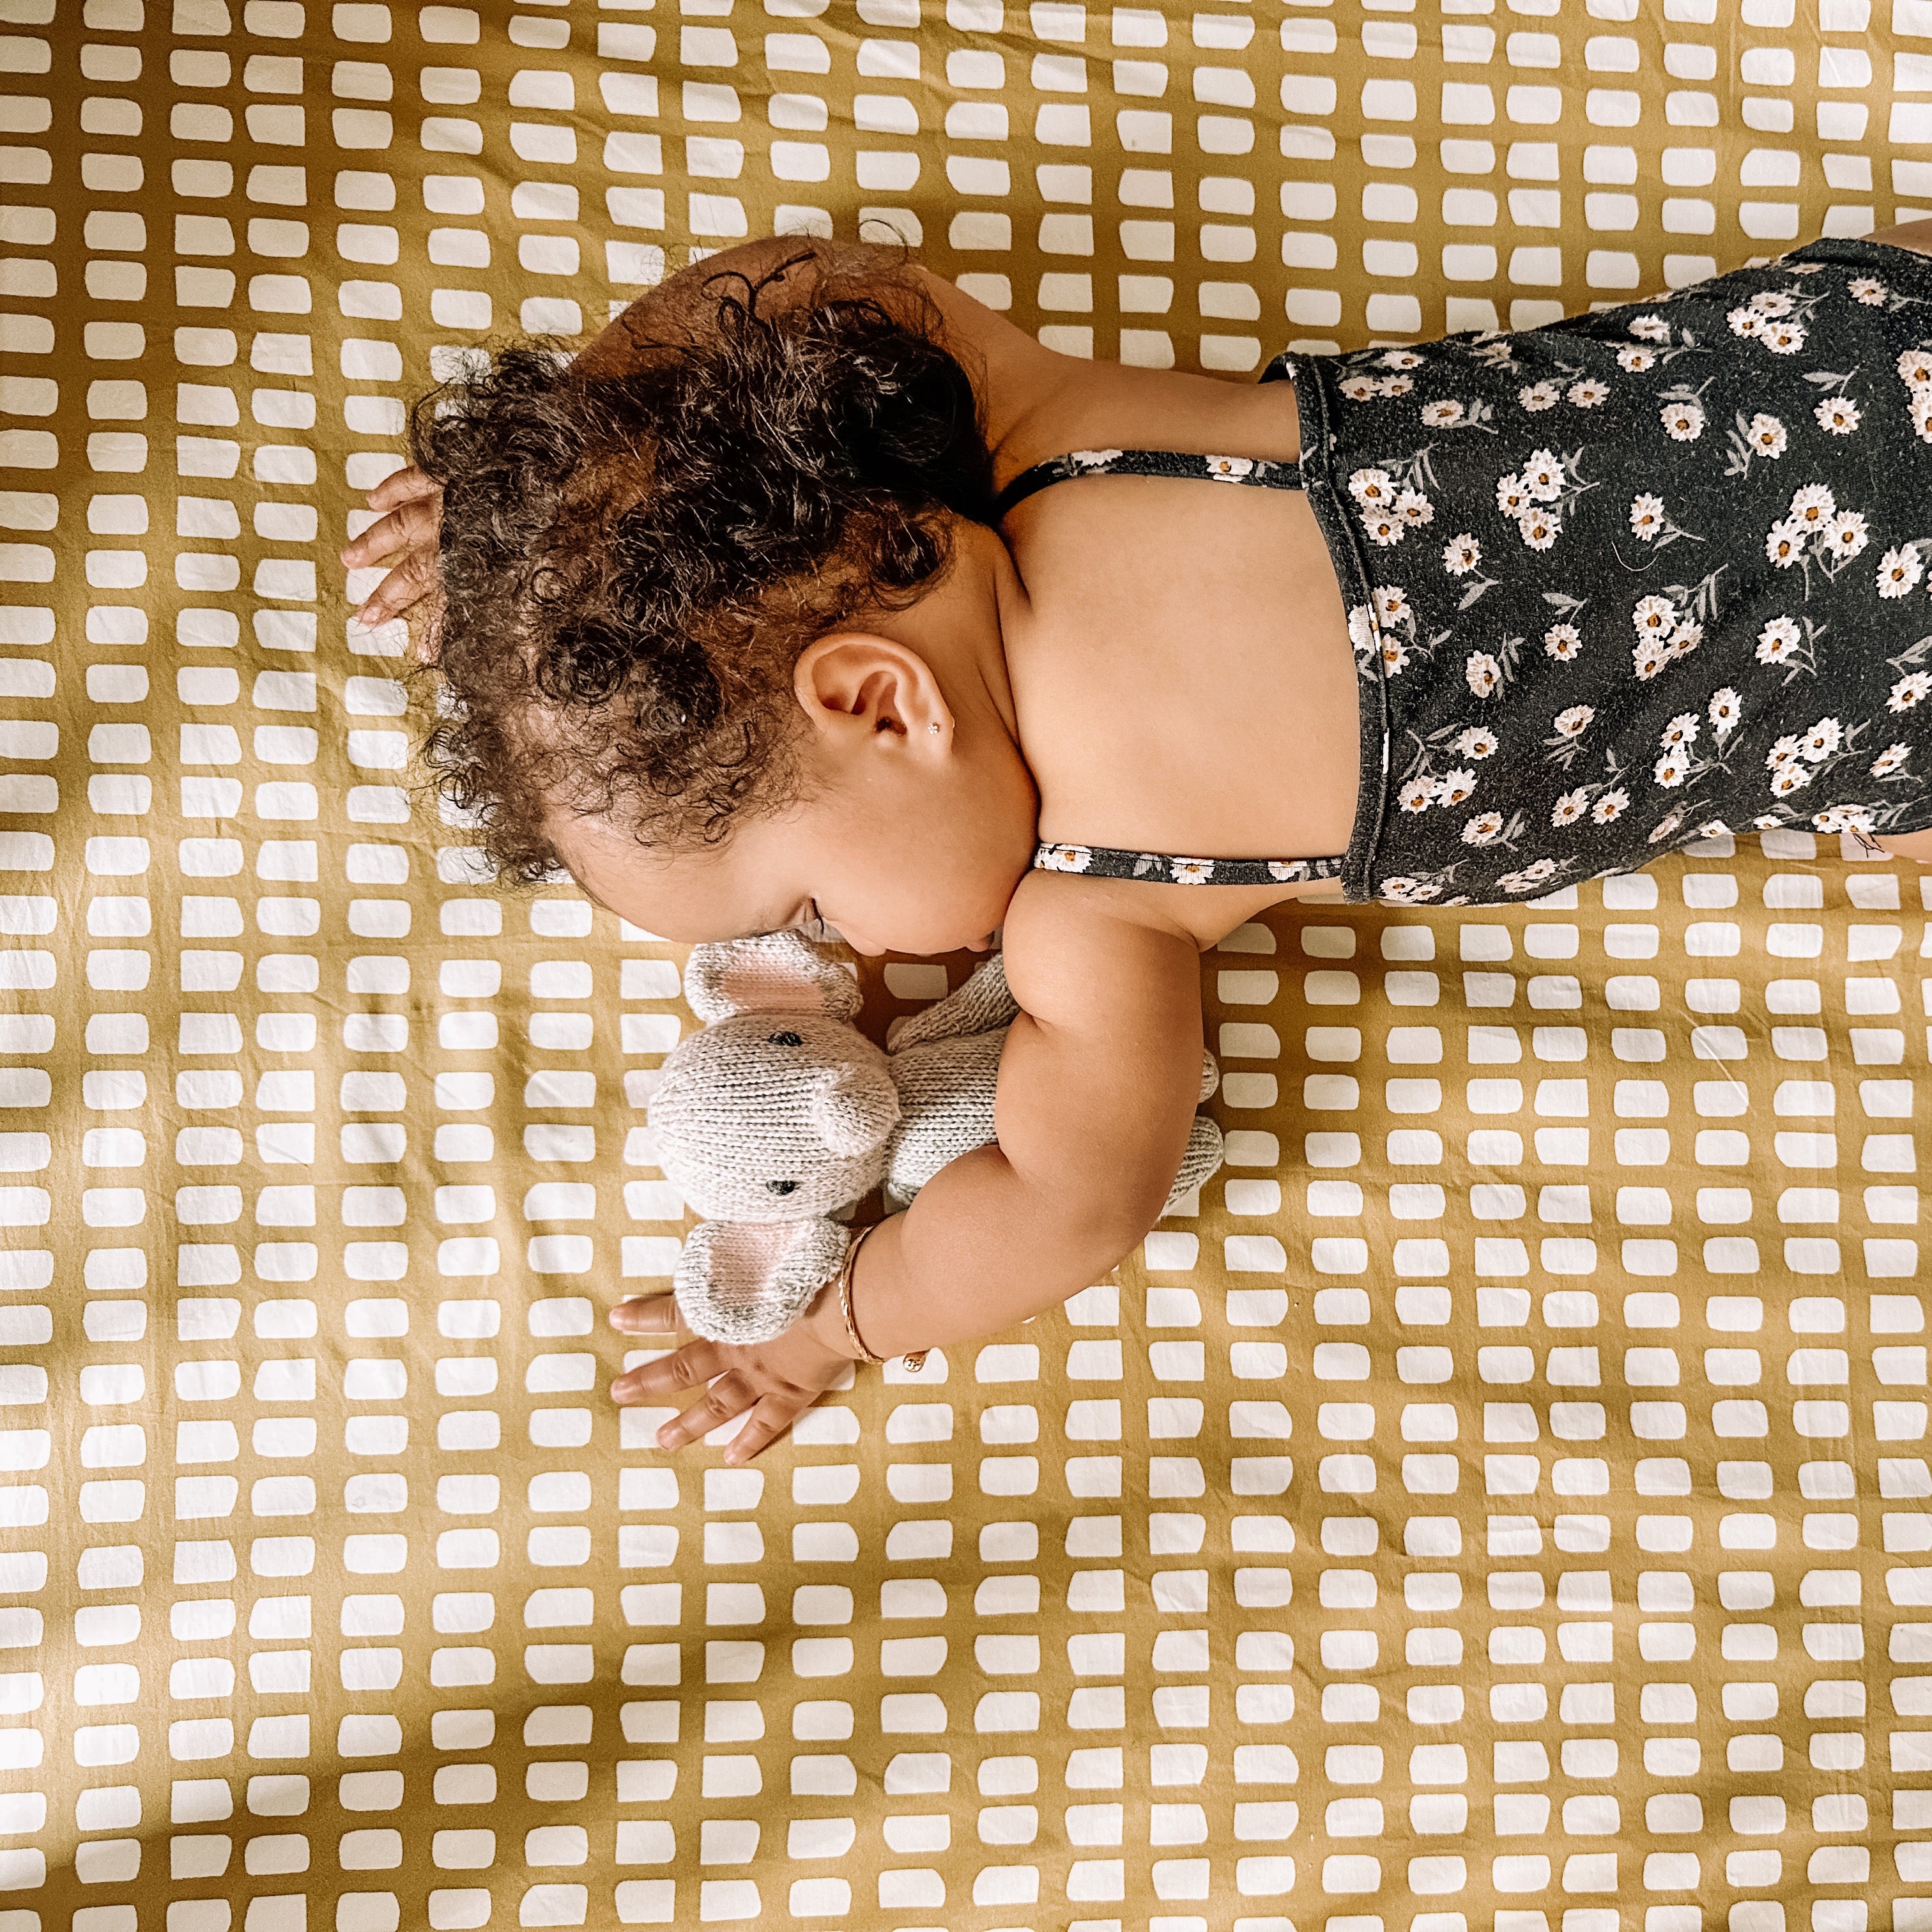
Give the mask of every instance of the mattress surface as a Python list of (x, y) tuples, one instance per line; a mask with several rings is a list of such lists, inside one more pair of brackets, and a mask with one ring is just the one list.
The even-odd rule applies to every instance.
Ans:
[[(902, 234), (934, 266), (1063, 350), (1246, 379), (1270, 354), (1544, 320), (1932, 206), (1932, 11), (1920, 0), (1356, 6), (1082, 7), (1068, 0), (718, 0), (530, 10), (249, 0), (6, 0), (0, 325), (0, 1932), (273, 1932), (717, 1922), (1166, 1932), (1875, 1932), (1932, 1924), (1932, 1582), (1918, 1171), (1926, 1044), (1921, 875), (1790, 834), (1501, 912), (1276, 909), (1202, 962), (1230, 1163), (1106, 1281), (1016, 1331), (851, 1382), (748, 1469), (650, 1446), (658, 1413), (611, 1408), (612, 1301), (665, 1286), (688, 1218), (640, 1137), (652, 1070), (682, 1031), (681, 955), (561, 888), (497, 894), (408, 762), (428, 698), (404, 682), (406, 633), (348, 616), (378, 577), (334, 560), (400, 454), (404, 402), (519, 329), (577, 338), (697, 250), (779, 230)], [(958, 982), (965, 959), (866, 964), (871, 1029)]]

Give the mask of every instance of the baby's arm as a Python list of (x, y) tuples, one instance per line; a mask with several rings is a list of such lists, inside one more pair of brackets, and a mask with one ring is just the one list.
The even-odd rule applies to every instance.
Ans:
[[(1006, 970), (1022, 1011), (1011, 1024), (1000, 1066), (994, 1108), (998, 1142), (952, 1161), (866, 1239), (851, 1273), (854, 1318), (865, 1347), (890, 1355), (994, 1334), (1066, 1299), (1113, 1267), (1158, 1219), (1181, 1161), (1200, 1089), (1202, 1045), (1198, 939), (1163, 924), (1130, 883), (1041, 872), (1030, 874), (1014, 894), (1004, 923)], [(626, 1368), (610, 1388), (620, 1404), (653, 1401), (708, 1384), (705, 1395), (659, 1426), (657, 1446), (672, 1450), (743, 1418), (724, 1452), (727, 1463), (743, 1462), (782, 1435), (855, 1356), (832, 1286), (826, 1287), (799, 1320), (771, 1342), (739, 1347), (696, 1340)], [(610, 1312), (612, 1326), (641, 1341), (676, 1331), (675, 1299), (662, 1294), (623, 1303)]]
[[(994, 1334), (1066, 1300), (1118, 1264), (1159, 1218), (1181, 1160), (1199, 1091), (1202, 1046), (1198, 941), (1191, 935), (1150, 923), (1129, 886), (1038, 872), (1022, 883), (1004, 924), (1006, 973), (1022, 1012), (1012, 1024), (1000, 1060), (995, 1112), (998, 1142), (951, 1162), (924, 1186), (908, 1211), (890, 1217), (867, 1241), (853, 1273), (853, 1310), (860, 1336), (876, 1353), (890, 1354)], [(803, 1319), (831, 1340), (843, 1327), (838, 1310), (824, 1295)]]

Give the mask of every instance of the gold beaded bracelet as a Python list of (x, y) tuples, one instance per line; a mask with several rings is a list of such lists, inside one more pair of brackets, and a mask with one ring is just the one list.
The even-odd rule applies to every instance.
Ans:
[[(889, 1359), (872, 1352), (857, 1333), (851, 1302), (853, 1271), (859, 1249), (880, 1224), (874, 1222), (863, 1229), (851, 1240), (836, 1279), (840, 1309), (846, 1330), (860, 1359), (872, 1365), (881, 1365)], [(904, 1354), (902, 1364), (908, 1372), (916, 1372), (922, 1369), (928, 1351), (922, 1350)]]

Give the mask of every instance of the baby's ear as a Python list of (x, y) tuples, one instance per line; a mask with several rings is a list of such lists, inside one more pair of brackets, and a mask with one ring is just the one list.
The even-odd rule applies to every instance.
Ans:
[(686, 1324), (696, 1335), (722, 1342), (742, 1346), (773, 1338), (792, 1324), (822, 1286), (836, 1274), (850, 1240), (847, 1229), (823, 1216), (803, 1221), (761, 1224), (704, 1222), (689, 1232), (674, 1276), (674, 1292)]
[(837, 1020), (852, 1020), (859, 1012), (862, 999), (854, 976), (795, 932), (783, 932), (695, 946), (689, 956), (685, 970), (685, 992), (692, 1010), (708, 1024), (742, 1012), (822, 1012)]

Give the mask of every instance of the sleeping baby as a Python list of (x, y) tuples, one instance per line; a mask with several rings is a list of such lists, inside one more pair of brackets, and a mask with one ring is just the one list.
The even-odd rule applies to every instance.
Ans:
[[(507, 877), (568, 873), (589, 897), (656, 934), (694, 943), (799, 928), (873, 954), (1003, 946), (1016, 1017), (998, 1061), (995, 1142), (952, 1161), (874, 1231), (784, 1334), (752, 1346), (694, 1340), (619, 1377), (620, 1402), (706, 1388), (657, 1438), (672, 1448), (744, 1417), (725, 1460), (743, 1461), (782, 1433), (848, 1364), (994, 1334), (1066, 1298), (1115, 1265), (1160, 1216), (1190, 1136), (1203, 1051), (1198, 955), (1270, 904), (1310, 893), (1424, 907), (1522, 902), (1720, 833), (1799, 826), (1932, 861), (1932, 222), (1869, 240), (1828, 240), (1666, 296), (1525, 331), (1270, 362), (1256, 384), (1064, 357), (896, 251), (784, 237), (701, 260), (646, 295), (573, 359), (518, 345), (418, 405), (407, 468), (370, 496), (381, 517), (342, 556), (393, 566), (359, 614), (373, 623), (428, 598), (422, 647), (445, 688), (428, 757)], [(670, 1337), (675, 1305), (662, 1294), (612, 1311), (623, 1333)]]

